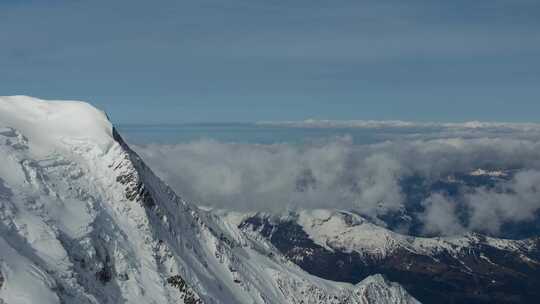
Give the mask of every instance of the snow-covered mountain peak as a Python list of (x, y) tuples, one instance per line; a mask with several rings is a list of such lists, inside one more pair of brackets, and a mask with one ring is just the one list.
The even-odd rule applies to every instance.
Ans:
[(16, 130), (26, 138), (33, 147), (33, 152), (45, 154), (59, 148), (64, 144), (72, 142), (76, 145), (83, 142), (97, 145), (102, 151), (106, 151), (113, 143), (112, 125), (103, 111), (97, 109), (88, 103), (77, 101), (70, 101), (44, 100), (26, 96), (0, 96), (0, 120), (2, 127)]
[(104, 113), (85, 103), (77, 102), (44, 101), (28, 97), (0, 97), (0, 154), (2, 162), (0, 169), (0, 303), (169, 303), (309, 303), (313, 304), (330, 303), (417, 303), (401, 286), (380, 280), (355, 285), (330, 281), (308, 274), (290, 261), (265, 240), (244, 232), (223, 218), (183, 200), (158, 178), (128, 146), (114, 129)]

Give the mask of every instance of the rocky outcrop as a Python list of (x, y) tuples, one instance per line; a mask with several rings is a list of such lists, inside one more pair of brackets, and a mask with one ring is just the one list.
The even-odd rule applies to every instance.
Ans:
[(167, 279), (167, 283), (174, 287), (180, 292), (181, 296), (181, 300), (183, 300), (183, 303), (188, 304), (203, 304), (202, 300), (195, 293), (188, 285), (183, 278), (179, 275), (174, 275), (176, 276), (172, 276)]

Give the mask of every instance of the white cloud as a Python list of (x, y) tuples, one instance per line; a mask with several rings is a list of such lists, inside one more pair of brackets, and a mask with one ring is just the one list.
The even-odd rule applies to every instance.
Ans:
[(424, 225), (424, 230), (427, 234), (444, 235), (453, 235), (462, 233), (465, 229), (457, 219), (456, 208), (457, 207), (456, 202), (452, 202), (452, 201), (440, 194), (434, 193), (423, 202), (424, 207), (426, 208), (424, 213), (422, 213), (420, 217)]
[(355, 128), (378, 129), (413, 129), (411, 128), (419, 129), (423, 132), (428, 132), (433, 131), (440, 132), (446, 130), (451, 131), (468, 130), (466, 131), (477, 130), (485, 132), (536, 132), (540, 131), (540, 124), (536, 123), (521, 123), (499, 122), (493, 122), (471, 121), (459, 123), (423, 122), (415, 122), (396, 120), (328, 120), (307, 119), (303, 121), (261, 121), (256, 124), (263, 125), (304, 128)]
[(511, 127), (494, 132), (492, 124), (486, 131), (475, 126), (465, 136), (445, 137), (449, 133), (441, 132), (441, 138), (436, 138), (436, 132), (419, 132), (411, 139), (411, 132), (399, 131), (394, 139), (367, 145), (354, 144), (351, 137), (341, 137), (303, 144), (252, 144), (226, 143), (209, 140), (203, 140), (173, 145), (146, 145), (134, 147), (155, 171), (179, 193), (191, 200), (207, 206), (245, 211), (262, 211), (281, 212), (290, 208), (329, 208), (352, 209), (367, 215), (375, 216), (404, 208), (405, 199), (400, 183), (405, 176), (418, 175), (430, 180), (440, 179), (457, 172), (469, 172), (478, 168), (507, 169), (521, 169), (510, 181), (503, 182), (496, 188), (482, 188), (470, 189), (458, 197), (468, 216), (466, 222), (459, 221), (455, 201), (440, 194), (432, 193), (423, 203), (425, 210), (418, 217), (423, 221), (425, 233), (452, 234), (467, 230), (484, 231), (497, 234), (504, 223), (526, 221), (532, 219), (540, 204), (537, 186), (540, 182), (540, 142), (528, 127)]
[(534, 219), (535, 213), (540, 207), (540, 171), (532, 170), (527, 170), (516, 174), (514, 178), (497, 189), (489, 189), (482, 188), (472, 193), (466, 194), (465, 199), (471, 213), (470, 220), (470, 229), (485, 231), (495, 234), (499, 233), (502, 225), (508, 222), (515, 222), (528, 221)]

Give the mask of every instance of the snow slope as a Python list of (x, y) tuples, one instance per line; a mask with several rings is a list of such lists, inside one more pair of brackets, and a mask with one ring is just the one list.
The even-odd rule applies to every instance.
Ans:
[(23, 303), (417, 303), (402, 287), (379, 276), (372, 276), (356, 285), (327, 281), (308, 274), (289, 261), (264, 240), (244, 233), (234, 224), (213, 213), (201, 210), (180, 198), (152, 172), (118, 135), (104, 113), (83, 102), (45, 101), (23, 96), (0, 97), (0, 244), (0, 302), (12, 304)]

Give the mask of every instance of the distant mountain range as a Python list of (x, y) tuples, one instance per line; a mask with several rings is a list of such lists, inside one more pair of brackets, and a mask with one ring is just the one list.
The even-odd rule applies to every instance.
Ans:
[(343, 211), (315, 210), (289, 214), (280, 217), (260, 213), (241, 216), (237, 215), (233, 216), (241, 229), (247, 233), (267, 239), (282, 253), (309, 273), (331, 280), (356, 283), (373, 274), (382, 274), (387, 278), (404, 286), (411, 294), (424, 303), (534, 303), (540, 295), (540, 238), (521, 240), (498, 239), (472, 233), (461, 237), (439, 237), (427, 238), (402, 235), (375, 225), (358, 215)]

